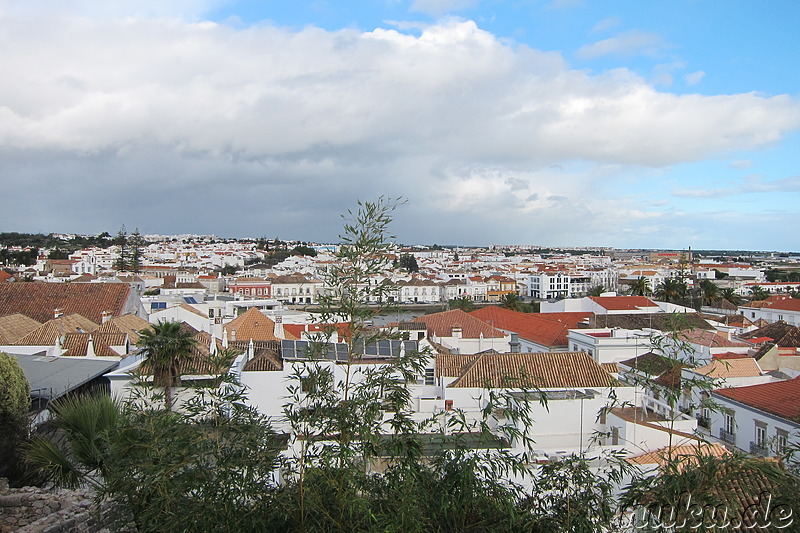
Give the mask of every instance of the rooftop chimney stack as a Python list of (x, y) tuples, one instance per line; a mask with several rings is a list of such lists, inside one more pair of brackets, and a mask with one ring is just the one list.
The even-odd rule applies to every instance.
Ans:
[(275, 337), (280, 339), (284, 339), (285, 335), (283, 326), (282, 321), (282, 316), (278, 314), (275, 318), (275, 322), (274, 333)]
[(101, 324), (105, 324), (111, 317), (111, 313), (108, 311), (103, 311), (101, 314)]
[(58, 308), (56, 309), (54, 309), (54, 318), (60, 318), (64, 315), (63, 310), (64, 309)]

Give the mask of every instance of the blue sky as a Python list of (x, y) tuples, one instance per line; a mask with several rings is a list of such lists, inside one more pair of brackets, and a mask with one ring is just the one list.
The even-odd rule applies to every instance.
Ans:
[(625, 247), (743, 249), (799, 251), (800, 105), (798, 98), (799, 2), (509, 0), (241, 1), (209, 0), (74, 2), (0, 2), (0, 93), (0, 185), (10, 200), (0, 212), (0, 229), (10, 231), (112, 232), (122, 224), (150, 233), (190, 232), (335, 241), (339, 214), (360, 200), (385, 195), (407, 197), (394, 228), (404, 243), (582, 245)]

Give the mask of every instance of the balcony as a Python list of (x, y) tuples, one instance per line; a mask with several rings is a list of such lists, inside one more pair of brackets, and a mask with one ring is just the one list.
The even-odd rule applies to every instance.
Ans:
[(709, 417), (702, 416), (698, 416), (697, 418), (697, 422), (698, 426), (709, 430), (711, 429), (711, 421)]
[(769, 455), (769, 448), (765, 442), (754, 442), (750, 441), (750, 452), (751, 454), (764, 457)]
[(720, 432), (720, 439), (730, 444), (735, 444), (736, 440), (736, 436), (735, 432), (731, 432), (721, 427)]

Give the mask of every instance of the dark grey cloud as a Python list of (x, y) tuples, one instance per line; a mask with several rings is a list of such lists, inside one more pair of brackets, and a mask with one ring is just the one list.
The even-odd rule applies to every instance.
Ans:
[(171, 18), (148, 18), (155, 5), (144, 4), (139, 17), (119, 18), (113, 10), (93, 16), (90, 2), (77, 3), (78, 14), (43, 10), (47, 3), (33, 2), (30, 8), (6, 9), (0, 41), (0, 70), (16, 74), (0, 79), (0, 186), (11, 201), (0, 213), (0, 226), (8, 230), (101, 232), (125, 225), (153, 233), (192, 232), (236, 236), (265, 234), (324, 241), (337, 239), (340, 213), (360, 199), (401, 195), (410, 201), (398, 214), (397, 236), (404, 242), (477, 243), (504, 242), (607, 243), (611, 235), (631, 235), (654, 219), (668, 227), (668, 207), (632, 205), (607, 190), (618, 178), (608, 168), (657, 168), (778, 142), (800, 126), (800, 105), (793, 97), (750, 94), (713, 96), (665, 94), (626, 70), (597, 74), (569, 69), (561, 56), (503, 42), (469, 21), (449, 20), (423, 28), (415, 36), (388, 29), (327, 31), (311, 27), (296, 31), (266, 25), (242, 28)]

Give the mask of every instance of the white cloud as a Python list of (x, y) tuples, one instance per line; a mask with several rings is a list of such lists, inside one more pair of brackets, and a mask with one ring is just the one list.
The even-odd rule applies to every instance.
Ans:
[(798, 103), (785, 95), (769, 98), (753, 94), (711, 96), (663, 94), (623, 69), (596, 76), (566, 68), (559, 55), (508, 46), (471, 23), (453, 20), (426, 28), (419, 37), (382, 29), (364, 33), (353, 30), (330, 32), (310, 27), (297, 32), (266, 26), (237, 31), (221, 25), (152, 21), (130, 21), (94, 26), (85, 22), (49, 26), (47, 53), (42, 53), (40, 41), (23, 28), (8, 31), (1, 46), (20, 50), (0, 57), (3, 71), (19, 73), (0, 82), (0, 143), (7, 146), (89, 151), (148, 142), (175, 150), (250, 157), (302, 157), (326, 149), (347, 158), (357, 148), (361, 157), (403, 156), (420, 151), (454, 159), (521, 158), (535, 164), (551, 164), (574, 158), (657, 166), (704, 157), (722, 150), (759, 146), (776, 140), (800, 123)]
[(602, 40), (580, 47), (576, 52), (576, 56), (583, 59), (592, 59), (603, 56), (612, 55), (631, 56), (635, 55), (658, 56), (668, 47), (661, 36), (636, 30), (632, 30), (611, 38)]
[(695, 85), (701, 81), (705, 76), (705, 71), (697, 71), (686, 75), (685, 78), (687, 85), (691, 86)]
[(619, 17), (613, 16), (604, 19), (595, 24), (591, 30), (591, 33), (604, 32), (612, 29), (617, 27), (621, 25), (621, 20)]
[(729, 167), (736, 169), (741, 169), (739, 170), (751, 168), (753, 164), (751, 160), (735, 160), (730, 163)]
[[(441, 231), (436, 240), (467, 242), (496, 241), (498, 232), (510, 241), (525, 242), (526, 226), (548, 231), (554, 242), (603, 241), (616, 230), (622, 234), (633, 226), (624, 219), (655, 218), (669, 206), (632, 207), (608, 190), (620, 168), (666, 166), (773, 143), (800, 127), (800, 104), (789, 96), (767, 97), (753, 93), (713, 96), (661, 92), (625, 68), (599, 74), (569, 69), (560, 55), (508, 44), (469, 21), (445, 20), (410, 36), (392, 29), (327, 31), (309, 26), (297, 32), (264, 24), (239, 30), (220, 24), (142, 18), (102, 19), (41, 14), (35, 17), (7, 14), (0, 40), (0, 70), (16, 75), (0, 78), (0, 186), (18, 187), (22, 175), (43, 188), (34, 212), (9, 205), (0, 216), (2, 226), (27, 218), (79, 225), (120, 215), (113, 199), (140, 206), (129, 211), (154, 221), (194, 220), (197, 230), (233, 234), (236, 228), (260, 228), (259, 224), (286, 224), (283, 234), (306, 227), (308, 238), (336, 238), (329, 221), (355, 198), (371, 198), (380, 194), (405, 194), (419, 208), (408, 228), (419, 225), (418, 236)], [(215, 229), (207, 207), (216, 202), (237, 206), (236, 217), (217, 217)], [(130, 219), (110, 221), (100, 229), (112, 230)], [(452, 223), (438, 218), (444, 209), (455, 215)], [(513, 231), (504, 231), (511, 216), (520, 223)], [(486, 218), (468, 218), (471, 212), (481, 212)], [(576, 172), (574, 161), (586, 166)]]

